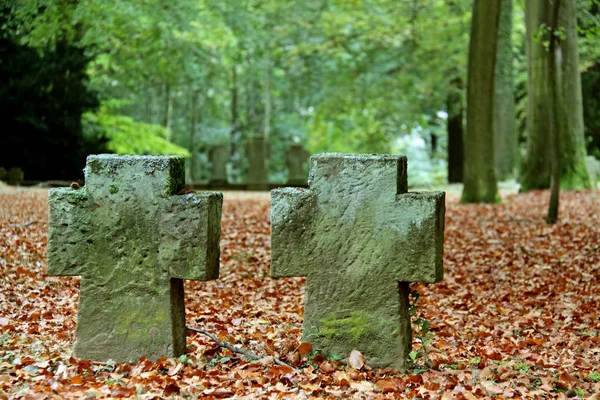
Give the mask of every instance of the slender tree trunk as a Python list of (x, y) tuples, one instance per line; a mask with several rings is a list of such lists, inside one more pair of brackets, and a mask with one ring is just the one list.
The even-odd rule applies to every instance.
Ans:
[(190, 154), (190, 177), (193, 183), (197, 177), (194, 176), (195, 170), (195, 159), (196, 161), (195, 152), (196, 154), (195, 138), (197, 119), (197, 102), (199, 91), (194, 89), (191, 94), (191, 98), (190, 101), (191, 105), (190, 116), (190, 127), (188, 141), (188, 147)]
[(447, 98), (447, 103), (448, 119), (447, 123), (448, 139), (448, 183), (458, 183), (463, 181), (463, 167), (464, 163), (463, 140), (463, 100), (462, 96), (463, 84), (461, 78), (455, 78), (451, 83), (451, 88)]
[(499, 201), (494, 165), (494, 140), (493, 124), (494, 82), (496, 54), (500, 11), (500, 0), (474, 0), (469, 51), (467, 101), (467, 133), (464, 144), (464, 187), (461, 202), (481, 202), (491, 203)]
[(155, 124), (157, 124), (159, 120), (159, 103), (158, 96), (157, 91), (158, 93), (157, 87), (153, 85), (152, 84), (150, 89), (151, 103), (151, 110), (150, 123)]
[(231, 156), (234, 157), (237, 151), (237, 147), (239, 123), (238, 98), (239, 92), (237, 82), (237, 73), (236, 66), (234, 65), (231, 72), (231, 85), (230, 89), (231, 93), (231, 131), (230, 136)]
[(517, 163), (518, 147), (518, 140), (516, 126), (516, 118), (515, 103), (513, 91), (513, 75), (512, 14), (512, 0), (501, 0), (501, 6), (498, 33), (498, 45), (495, 72), (494, 123), (494, 146), (496, 175), (500, 179), (506, 179), (513, 175)]
[(270, 133), (271, 123), (271, 111), (272, 107), (271, 86), (271, 61), (268, 55), (265, 59), (265, 68), (264, 75), (265, 73), (264, 100), (264, 131), (265, 142), (268, 142)]
[[(555, 0), (526, 1), (528, 65), (527, 153), (523, 166), (520, 189), (524, 191), (549, 187), (551, 165), (549, 132), (555, 129), (554, 124), (561, 126), (558, 138), (561, 176), (560, 180), (562, 189), (574, 189), (589, 188), (591, 184), (585, 165), (585, 149), (583, 131), (583, 114), (577, 43), (575, 0), (562, 0), (558, 6)], [(557, 110), (554, 104), (553, 81), (551, 75), (550, 66), (556, 63), (556, 51), (562, 56), (556, 72), (561, 78), (557, 97), (563, 109), (560, 115), (552, 116)], [(552, 16), (549, 10), (553, 10), (557, 7), (557, 24), (553, 25)], [(549, 46), (556, 40), (556, 49), (550, 52)]]
[[(551, 128), (548, 132), (549, 140), (549, 149), (551, 173), (551, 192), (546, 222), (550, 224), (554, 224), (558, 218), (560, 187), (560, 129), (561, 125), (558, 119), (562, 117), (561, 102), (559, 90), (561, 81), (561, 59), (560, 48), (555, 35), (551, 35), (548, 50), (548, 56), (551, 58), (548, 64), (549, 78), (549, 84), (551, 92), (552, 111), (551, 120)], [(558, 16), (561, 0), (555, 0), (555, 2), (547, 6), (544, 19), (548, 21), (548, 25), (554, 32), (558, 27)]]
[(172, 98), (171, 87), (169, 83), (165, 83), (165, 101), (163, 119), (163, 124), (162, 122), (163, 127), (169, 131), (169, 137), (167, 137), (167, 140), (171, 141), (171, 136), (170, 131), (171, 133), (172, 107)]

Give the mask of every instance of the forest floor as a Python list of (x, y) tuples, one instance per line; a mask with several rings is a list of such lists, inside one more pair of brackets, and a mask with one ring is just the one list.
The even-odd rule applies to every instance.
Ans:
[[(300, 344), (305, 280), (301, 278), (269, 279), (270, 246), (269, 201), (268, 194), (225, 195), (222, 224), (221, 255), (221, 279), (208, 282), (185, 282), (187, 326), (203, 329), (232, 344), (261, 355), (257, 362), (219, 347), (206, 336), (188, 331), (186, 356), (152, 362), (143, 359), (133, 364), (97, 363), (73, 358), (71, 352), (75, 337), (79, 278), (46, 276), (47, 191), (37, 190), (2, 190), (0, 204), (0, 399), (125, 398), (153, 399), (168, 398), (427, 398), (466, 399), (497, 398), (565, 398), (600, 399), (600, 195), (590, 191), (561, 193), (560, 222), (552, 226), (544, 224), (549, 192), (506, 195), (500, 205), (459, 205), (456, 192), (447, 195), (444, 266), (445, 279), (436, 285), (415, 284), (411, 287), (420, 293), (414, 321), (428, 320), (430, 333), (421, 332), (422, 323), (415, 323), (413, 343), (415, 362), (410, 374), (361, 366), (360, 360), (326, 359), (309, 351), (308, 345)], [(297, 368), (272, 364), (276, 356)]]

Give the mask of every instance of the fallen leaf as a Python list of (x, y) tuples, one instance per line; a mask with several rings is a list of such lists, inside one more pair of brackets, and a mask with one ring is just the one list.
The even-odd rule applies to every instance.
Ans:
[(298, 348), (298, 352), (300, 355), (304, 355), (310, 353), (312, 350), (312, 344), (308, 342), (304, 342), (300, 344)]
[(134, 387), (129, 388), (127, 387), (119, 387), (111, 391), (110, 395), (113, 397), (118, 398), (124, 398), (133, 396), (136, 392)]
[(273, 356), (266, 356), (258, 360), (259, 363), (264, 366), (270, 366), (274, 364), (274, 360), (275, 361)]
[(356, 350), (352, 350), (349, 356), (348, 361), (348, 365), (357, 370), (361, 370), (364, 365), (364, 357), (360, 351)]
[(361, 392), (374, 391), (375, 387), (375, 385), (368, 381), (364, 380), (365, 381), (355, 382), (354, 381), (350, 383), (350, 387)]

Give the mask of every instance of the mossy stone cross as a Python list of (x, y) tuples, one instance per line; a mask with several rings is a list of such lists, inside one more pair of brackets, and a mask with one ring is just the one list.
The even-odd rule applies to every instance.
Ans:
[(172, 357), (185, 353), (186, 339), (183, 279), (204, 280), (219, 278), (219, 248), (222, 194), (211, 192), (174, 195), (184, 189), (184, 158), (175, 156), (135, 156), (93, 155), (88, 157), (85, 170), (85, 186), (80, 189), (62, 188), (49, 191), (48, 275), (81, 275), (80, 296), (74, 354), (80, 358), (104, 361), (110, 359), (119, 362), (136, 361), (143, 356), (154, 361), (162, 356)]
[(372, 367), (394, 367), (405, 371), (412, 343), (409, 309), (409, 282), (437, 282), (443, 278), (442, 260), (445, 205), (443, 192), (407, 193), (407, 158), (402, 156), (372, 155), (320, 154), (311, 157), (311, 171), (309, 177), (309, 189), (288, 188), (271, 191), (272, 256), (271, 277), (307, 276), (304, 318), (303, 339), (312, 343), (314, 348), (328, 354), (348, 355), (353, 349), (361, 350)]

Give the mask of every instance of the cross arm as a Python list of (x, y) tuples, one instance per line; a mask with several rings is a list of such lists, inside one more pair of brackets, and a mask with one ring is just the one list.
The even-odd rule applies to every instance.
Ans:
[(81, 275), (87, 261), (88, 248), (94, 243), (94, 230), (91, 225), (88, 196), (85, 188), (77, 190), (69, 188), (58, 188), (49, 190), (49, 219), (47, 261), (47, 271), (48, 275), (66, 276)]
[(310, 269), (310, 256), (314, 233), (312, 225), (313, 218), (316, 213), (316, 197), (310, 189), (292, 188), (283, 188), (271, 190), (271, 239), (272, 257), (270, 273), (272, 277), (306, 276)]
[(159, 221), (161, 234), (161, 240), (159, 246), (159, 254), (160, 264), (169, 267), (171, 278), (198, 280), (207, 280), (219, 278), (220, 234), (220, 226), (223, 195), (217, 192), (200, 192), (174, 196), (165, 199), (166, 205), (166, 212), (162, 213)]
[(410, 282), (425, 282), (434, 283), (443, 279), (443, 264), (442, 260), (443, 252), (445, 205), (445, 192), (413, 192), (398, 195), (396, 199), (396, 211), (390, 221), (390, 225), (396, 230), (397, 238), (394, 251), (394, 278), (399, 281)]

